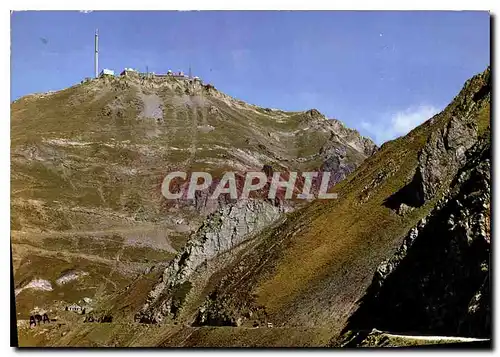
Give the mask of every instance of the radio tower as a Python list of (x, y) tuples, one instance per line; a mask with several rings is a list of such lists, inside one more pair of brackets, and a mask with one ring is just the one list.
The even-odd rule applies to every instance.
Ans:
[(98, 29), (96, 29), (95, 34), (95, 53), (94, 62), (95, 76), (97, 79), (99, 74), (98, 71)]

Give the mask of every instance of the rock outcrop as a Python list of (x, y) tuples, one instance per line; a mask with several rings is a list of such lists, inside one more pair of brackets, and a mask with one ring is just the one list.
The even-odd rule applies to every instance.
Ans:
[[(477, 118), (484, 109), (489, 106), (490, 95), (489, 91), (491, 78), (489, 70), (475, 77), (475, 82), (468, 81), (459, 95), (455, 100), (455, 106), (450, 109), (451, 118), (443, 128), (431, 132), (428, 140), (419, 154), (417, 167), (412, 181), (388, 200), (388, 205), (396, 209), (401, 203), (414, 207), (418, 207), (440, 194), (440, 188), (448, 186), (456, 173), (465, 163), (467, 150), (477, 143), (480, 127)], [(430, 122), (438, 119), (436, 115)]]
[(209, 215), (197, 232), (191, 237), (183, 251), (174, 259), (164, 271), (161, 279), (148, 296), (148, 300), (143, 307), (141, 313), (137, 315), (136, 319), (145, 322), (159, 322), (165, 317), (175, 316), (180, 307), (175, 301), (176, 290), (183, 289), (183, 298), (189, 293), (190, 285), (189, 279), (198, 267), (223, 253), (227, 252), (274, 222), (280, 217), (282, 210), (279, 206), (275, 206), (265, 201), (246, 200), (230, 204)]
[(417, 175), (421, 177), (420, 197), (421, 204), (430, 199), (437, 193), (437, 187), (443, 185), (443, 181), (454, 174), (463, 164), (465, 159), (465, 153), (477, 140), (477, 129), (472, 120), (465, 118), (460, 119), (454, 116), (442, 133), (433, 131), (430, 139), (424, 148), (420, 155)]

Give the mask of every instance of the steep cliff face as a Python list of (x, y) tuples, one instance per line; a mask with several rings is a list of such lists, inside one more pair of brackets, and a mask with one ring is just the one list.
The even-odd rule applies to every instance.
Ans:
[(488, 108), (491, 98), (490, 89), (491, 83), (490, 71), (474, 77), (474, 81), (468, 81), (460, 94), (455, 100), (455, 105), (450, 110), (450, 118), (445, 125), (431, 132), (430, 136), (419, 153), (418, 164), (412, 181), (388, 200), (389, 206), (396, 206), (402, 203), (415, 207), (419, 207), (439, 194), (439, 188), (447, 187), (456, 173), (465, 163), (467, 150), (477, 143), (478, 137), (484, 130), (484, 120), (478, 118), (484, 116), (484, 111)]
[(400, 215), (410, 214), (412, 210), (429, 202), (434, 202), (431, 211), (412, 228), (394, 254), (380, 264), (366, 293), (360, 300), (360, 306), (349, 319), (343, 339), (337, 340), (333, 345), (372, 345), (373, 334), (355, 333), (353, 338), (353, 331), (370, 331), (374, 328), (385, 331), (410, 335), (416, 334), (491, 338), (491, 298), (490, 294), (491, 244), (491, 136), (489, 118), (491, 79), (489, 69), (467, 82), (462, 92), (455, 100), (457, 104), (451, 112), (452, 118), (442, 129), (432, 133), (419, 154), (417, 170), (411, 182), (385, 201), (386, 205), (397, 210)]
[(367, 294), (362, 298), (360, 307), (350, 319), (346, 329), (353, 330), (378, 329), (397, 333), (454, 336), (490, 337), (491, 330), (490, 313), (491, 299), (489, 294), (490, 280), (490, 229), (491, 155), (489, 138), (482, 138), (464, 154), (464, 164), (453, 178), (452, 184), (430, 213), (411, 229), (401, 246), (393, 256), (379, 266)]

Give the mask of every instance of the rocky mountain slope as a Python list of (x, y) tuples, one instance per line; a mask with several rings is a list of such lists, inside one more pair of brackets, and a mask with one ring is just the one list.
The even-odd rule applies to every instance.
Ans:
[[(24, 329), (19, 329), (27, 344), (43, 345), (192, 346), (356, 346), (409, 345), (471, 341), (484, 343), (491, 335), (490, 260), (491, 141), (490, 126), (491, 75), (489, 68), (466, 82), (461, 91), (445, 109), (405, 136), (387, 143), (376, 151), (362, 139), (348, 139), (352, 133), (346, 129), (327, 136), (329, 141), (322, 144), (315, 159), (293, 156), (284, 161), (294, 169), (301, 165), (326, 166), (356, 149), (356, 155), (372, 155), (331, 189), (339, 195), (337, 200), (319, 200), (290, 210), (259, 200), (241, 201), (215, 208), (204, 215), (184, 246), (169, 263), (159, 264), (101, 303), (99, 309), (114, 319), (108, 323), (84, 323), (73, 316), (65, 317), (72, 322), (65, 327), (53, 328), (43, 335)], [(289, 118), (303, 117), (308, 122), (319, 115), (314, 110), (302, 114), (292, 113)], [(340, 161), (339, 168), (350, 166)]]
[[(152, 280), (143, 290), (147, 295), (160, 271), (173, 259), (181, 254), (190, 236), (202, 237), (208, 215), (234, 216), (234, 221), (222, 227), (219, 235), (233, 234), (231, 244), (216, 247), (189, 243), (184, 250), (209, 252), (207, 258), (229, 249), (282, 216), (285, 210), (294, 209), (294, 203), (285, 207), (267, 202), (259, 202), (244, 206), (206, 200), (206, 195), (197, 195), (194, 200), (167, 202), (160, 192), (164, 175), (175, 170), (211, 172), (216, 177), (225, 171), (260, 171), (266, 165), (276, 171), (332, 170), (331, 185), (342, 180), (377, 149), (373, 143), (336, 120), (329, 120), (315, 109), (302, 112), (287, 112), (250, 105), (222, 93), (209, 84), (173, 78), (146, 77), (131, 74), (118, 77), (107, 76), (82, 83), (61, 91), (27, 96), (11, 103), (11, 231), (18, 319), (26, 319), (33, 310), (52, 310), (55, 315), (61, 307), (90, 298), (96, 308), (133, 286)], [(58, 284), (70, 271), (75, 278), (63, 284)], [(198, 265), (207, 259), (195, 260)]]
[[(335, 189), (341, 198), (333, 202), (318, 201), (294, 213), (227, 257), (216, 259), (186, 280), (184, 271), (197, 269), (196, 252), (186, 251), (180, 262), (168, 267), (139, 316), (143, 322), (158, 322), (165, 318), (176, 319), (197, 325), (264, 326), (269, 322), (277, 326), (329, 326), (333, 330), (381, 327), (398, 332), (457, 334), (464, 333), (484, 336), (490, 329), (485, 320), (489, 307), (483, 304), (488, 301), (490, 167), (489, 110), (490, 70), (466, 82), (463, 90), (447, 108), (405, 137), (388, 143)], [(177, 271), (183, 278), (178, 282), (171, 271)], [(486, 325), (470, 327), (478, 321)], [(230, 238), (223, 234), (217, 240)], [(152, 307), (149, 300), (154, 300), (156, 305)]]

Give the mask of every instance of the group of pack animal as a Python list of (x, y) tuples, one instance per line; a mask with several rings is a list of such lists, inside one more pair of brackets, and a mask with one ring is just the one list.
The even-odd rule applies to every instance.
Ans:
[(50, 320), (47, 314), (45, 312), (43, 315), (37, 314), (30, 316), (30, 327), (35, 326), (37, 325), (37, 321), (38, 322), (38, 326), (41, 322), (46, 323), (50, 323)]

